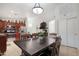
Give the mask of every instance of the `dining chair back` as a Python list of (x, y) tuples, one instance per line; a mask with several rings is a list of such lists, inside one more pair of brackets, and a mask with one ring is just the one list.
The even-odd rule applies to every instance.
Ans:
[(61, 43), (61, 39), (62, 40), (60, 36), (59, 36), (55, 38), (55, 42), (50, 46), (51, 50), (51, 56), (58, 56), (59, 54), (60, 47)]

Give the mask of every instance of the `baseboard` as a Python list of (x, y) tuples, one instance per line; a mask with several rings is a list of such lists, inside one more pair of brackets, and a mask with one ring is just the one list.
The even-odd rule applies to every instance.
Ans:
[(79, 49), (79, 48), (69, 46), (61, 44), (61, 46), (69, 47), (70, 48)]

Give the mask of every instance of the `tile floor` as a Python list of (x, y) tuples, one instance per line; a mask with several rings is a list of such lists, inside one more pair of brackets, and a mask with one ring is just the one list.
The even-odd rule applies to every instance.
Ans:
[(21, 54), (21, 50), (13, 41), (16, 39), (14, 38), (9, 38), (7, 42), (7, 49), (4, 55), (2, 56), (20, 56)]
[[(7, 45), (7, 49), (6, 53), (2, 56), (20, 56), (21, 54), (21, 49), (19, 47), (14, 44), (12, 40), (15, 40), (12, 38), (11, 37), (9, 41), (8, 39)], [(69, 47), (62, 45), (61, 44), (60, 51), (59, 55), (62, 56), (79, 56), (79, 49)]]

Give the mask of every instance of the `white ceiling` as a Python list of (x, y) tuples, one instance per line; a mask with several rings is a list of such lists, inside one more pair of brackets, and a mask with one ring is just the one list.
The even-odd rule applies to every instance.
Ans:
[[(32, 16), (30, 15), (34, 16), (32, 15), (36, 16), (32, 13), (32, 9), (34, 6), (34, 2), (33, 4), (31, 3), (22, 3), (12, 4), (8, 3), (10, 4), (5, 3), (7, 4), (0, 4), (0, 10), (1, 12), (0, 13), (4, 13), (5, 11), (5, 14), (10, 14), (10, 11), (13, 10), (15, 11), (13, 12), (17, 12), (21, 15), (24, 15), (29, 16), (27, 15)], [(53, 12), (56, 7), (57, 4), (40, 4), (42, 8), (43, 6), (44, 11), (43, 15), (45, 13), (46, 14), (47, 13), (51, 13), (51, 10)]]
[(49, 20), (53, 19), (55, 15), (56, 17), (57, 13), (61, 14), (62, 15), (66, 14), (67, 15), (71, 15), (68, 13), (72, 13), (70, 14), (75, 13), (73, 14), (78, 13), (79, 8), (79, 4), (72, 4), (64, 3), (66, 4), (54, 3), (42, 3), (40, 4), (41, 6), (44, 10), (44, 12), (42, 14), (38, 15), (33, 14), (32, 9), (34, 7), (34, 3), (0, 3), (0, 17), (9, 17), (11, 15), (11, 11), (15, 11), (13, 12), (17, 13), (18, 16), (26, 17), (29, 18), (29, 17), (35, 19)]

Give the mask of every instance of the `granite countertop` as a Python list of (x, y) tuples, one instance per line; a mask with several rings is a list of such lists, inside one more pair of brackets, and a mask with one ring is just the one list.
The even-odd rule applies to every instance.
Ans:
[(2, 35), (3, 36), (7, 34), (3, 33), (0, 33), (0, 37)]

